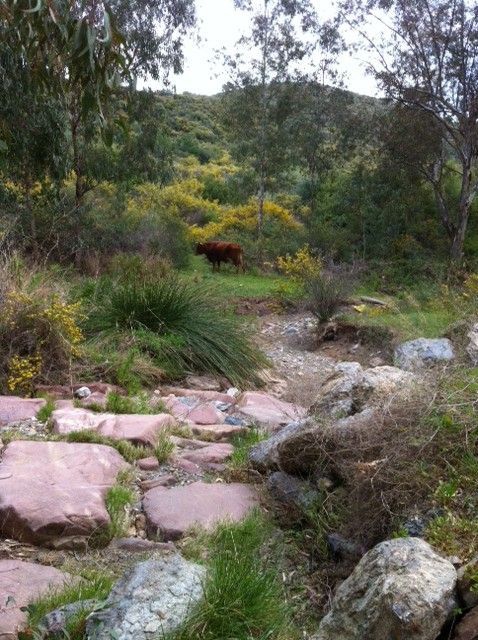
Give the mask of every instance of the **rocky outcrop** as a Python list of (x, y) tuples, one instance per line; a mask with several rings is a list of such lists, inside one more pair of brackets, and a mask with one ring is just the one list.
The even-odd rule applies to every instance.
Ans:
[(235, 405), (235, 409), (252, 420), (260, 426), (271, 431), (276, 429), (293, 421), (302, 419), (306, 416), (307, 412), (305, 408), (295, 404), (289, 403), (264, 393), (256, 392), (245, 392), (239, 396)]
[(101, 609), (88, 617), (86, 632), (87, 640), (110, 640), (116, 638), (123, 640), (152, 640), (172, 632), (184, 622), (188, 614), (194, 606), (202, 598), (205, 569), (199, 565), (188, 562), (176, 554), (157, 560), (150, 560), (137, 564), (124, 575), (116, 584)]
[(266, 486), (273, 499), (288, 511), (293, 511), (295, 517), (304, 515), (317, 504), (319, 497), (319, 493), (309, 482), (301, 480), (282, 471), (278, 471), (271, 474), (267, 480)]
[(66, 582), (71, 580), (70, 576), (52, 567), (44, 566), (20, 560), (2, 559), (0, 563), (0, 640), (16, 640), (19, 632), (24, 630), (27, 622), (27, 612), (23, 609), (28, 605), (54, 588), (61, 588)]
[(38, 412), (46, 403), (45, 399), (39, 398), (27, 399), (14, 396), (0, 396), (0, 426), (4, 426), (35, 418)]
[(427, 543), (417, 538), (402, 538), (381, 543), (363, 557), (350, 576), (338, 589), (329, 612), (321, 622), (315, 640), (382, 640), (390, 638), (397, 640), (435, 640), (448, 616), (455, 605), (454, 592), (456, 581), (456, 571), (451, 563), (437, 555)]
[(313, 413), (338, 419), (358, 413), (369, 407), (378, 405), (388, 399), (399, 394), (406, 395), (418, 380), (413, 374), (392, 366), (380, 366), (364, 370), (359, 363), (349, 363), (345, 362), (336, 365), (335, 370), (325, 382), (311, 410)]
[(118, 472), (128, 466), (116, 450), (108, 446), (78, 443), (19, 441), (13, 441), (5, 448), (0, 466), (0, 533), (7, 537), (35, 544), (57, 547), (84, 546), (92, 534), (105, 528), (110, 521), (104, 500), (107, 490), (114, 484)]
[(395, 350), (394, 355), (394, 361), (397, 366), (404, 370), (411, 371), (423, 369), (433, 365), (447, 363), (453, 360), (455, 356), (452, 344), (449, 339), (445, 338), (435, 339), (421, 338), (409, 341), (400, 344)]
[(211, 530), (222, 520), (238, 521), (242, 520), (254, 506), (258, 505), (258, 497), (254, 488), (248, 485), (236, 483), (230, 484), (197, 482), (188, 485), (169, 488), (161, 487), (153, 488), (144, 495), (143, 506), (146, 516), (148, 533), (150, 537), (155, 538), (159, 536), (164, 540), (177, 540), (192, 526), (198, 526)]

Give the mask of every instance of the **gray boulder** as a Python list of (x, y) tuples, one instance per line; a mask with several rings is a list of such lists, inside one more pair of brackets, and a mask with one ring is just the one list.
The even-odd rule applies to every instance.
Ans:
[(262, 472), (277, 469), (279, 465), (278, 448), (280, 444), (301, 430), (305, 424), (305, 420), (292, 422), (277, 431), (267, 439), (260, 442), (252, 447), (249, 453), (249, 461), (252, 467), (258, 471)]
[(454, 594), (457, 576), (452, 564), (435, 553), (429, 544), (418, 538), (403, 538), (382, 542), (363, 557), (350, 576), (338, 589), (330, 611), (321, 622), (315, 640), (404, 640), (435, 640), (447, 618), (456, 605)]
[(449, 362), (455, 358), (453, 347), (449, 339), (445, 338), (435, 339), (421, 338), (409, 341), (400, 344), (395, 350), (394, 355), (394, 361), (396, 366), (408, 371), (419, 370), (437, 364)]
[(378, 406), (398, 394), (407, 394), (411, 387), (417, 383), (418, 379), (414, 374), (392, 366), (381, 366), (370, 368), (364, 370), (359, 363), (352, 363), (344, 362), (336, 365), (335, 370), (324, 383), (312, 408), (312, 412), (338, 419), (356, 414), (373, 406)]
[(183, 623), (191, 609), (202, 598), (205, 569), (198, 565), (188, 562), (178, 555), (172, 555), (158, 560), (150, 560), (137, 564), (131, 569), (116, 583), (102, 609), (93, 613), (88, 617), (86, 629), (86, 640), (151, 640), (171, 632)]

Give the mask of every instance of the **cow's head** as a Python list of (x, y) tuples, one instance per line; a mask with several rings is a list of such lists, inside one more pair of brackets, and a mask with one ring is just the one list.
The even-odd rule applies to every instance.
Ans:
[(205, 247), (203, 243), (198, 243), (196, 247), (196, 255), (200, 255), (205, 253)]

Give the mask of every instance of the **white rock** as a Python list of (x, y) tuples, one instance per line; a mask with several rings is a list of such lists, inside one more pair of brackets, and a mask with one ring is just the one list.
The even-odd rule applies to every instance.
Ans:
[(456, 582), (456, 571), (452, 564), (435, 553), (429, 544), (418, 538), (402, 538), (383, 542), (367, 553), (358, 564), (351, 575), (338, 589), (330, 611), (321, 622), (318, 633), (313, 640), (405, 640), (435, 640), (448, 616), (456, 605), (454, 594)]
[(79, 399), (81, 399), (86, 398), (90, 396), (92, 392), (91, 391), (88, 387), (84, 386), (79, 388), (74, 392), (75, 397)]
[(152, 640), (158, 638), (158, 630), (163, 635), (171, 632), (183, 623), (191, 609), (202, 598), (205, 573), (204, 567), (186, 561), (180, 555), (176, 554), (157, 560), (149, 560), (138, 564), (128, 571), (115, 585), (101, 610), (95, 612), (88, 617), (86, 632), (87, 640), (110, 640), (116, 638), (123, 640)]
[(432, 365), (449, 362), (455, 358), (452, 344), (448, 338), (435, 339), (419, 338), (419, 339), (408, 341), (401, 344), (395, 349), (394, 356), (394, 361), (397, 367), (410, 371), (425, 368)]

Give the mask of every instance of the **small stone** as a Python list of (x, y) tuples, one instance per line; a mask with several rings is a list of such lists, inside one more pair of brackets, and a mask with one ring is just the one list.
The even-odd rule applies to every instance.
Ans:
[(87, 398), (91, 395), (91, 391), (88, 387), (84, 386), (75, 390), (74, 395), (76, 398), (81, 399)]
[(150, 457), (146, 458), (143, 458), (137, 461), (137, 465), (141, 470), (150, 471), (158, 469), (160, 465), (158, 459), (155, 457)]

